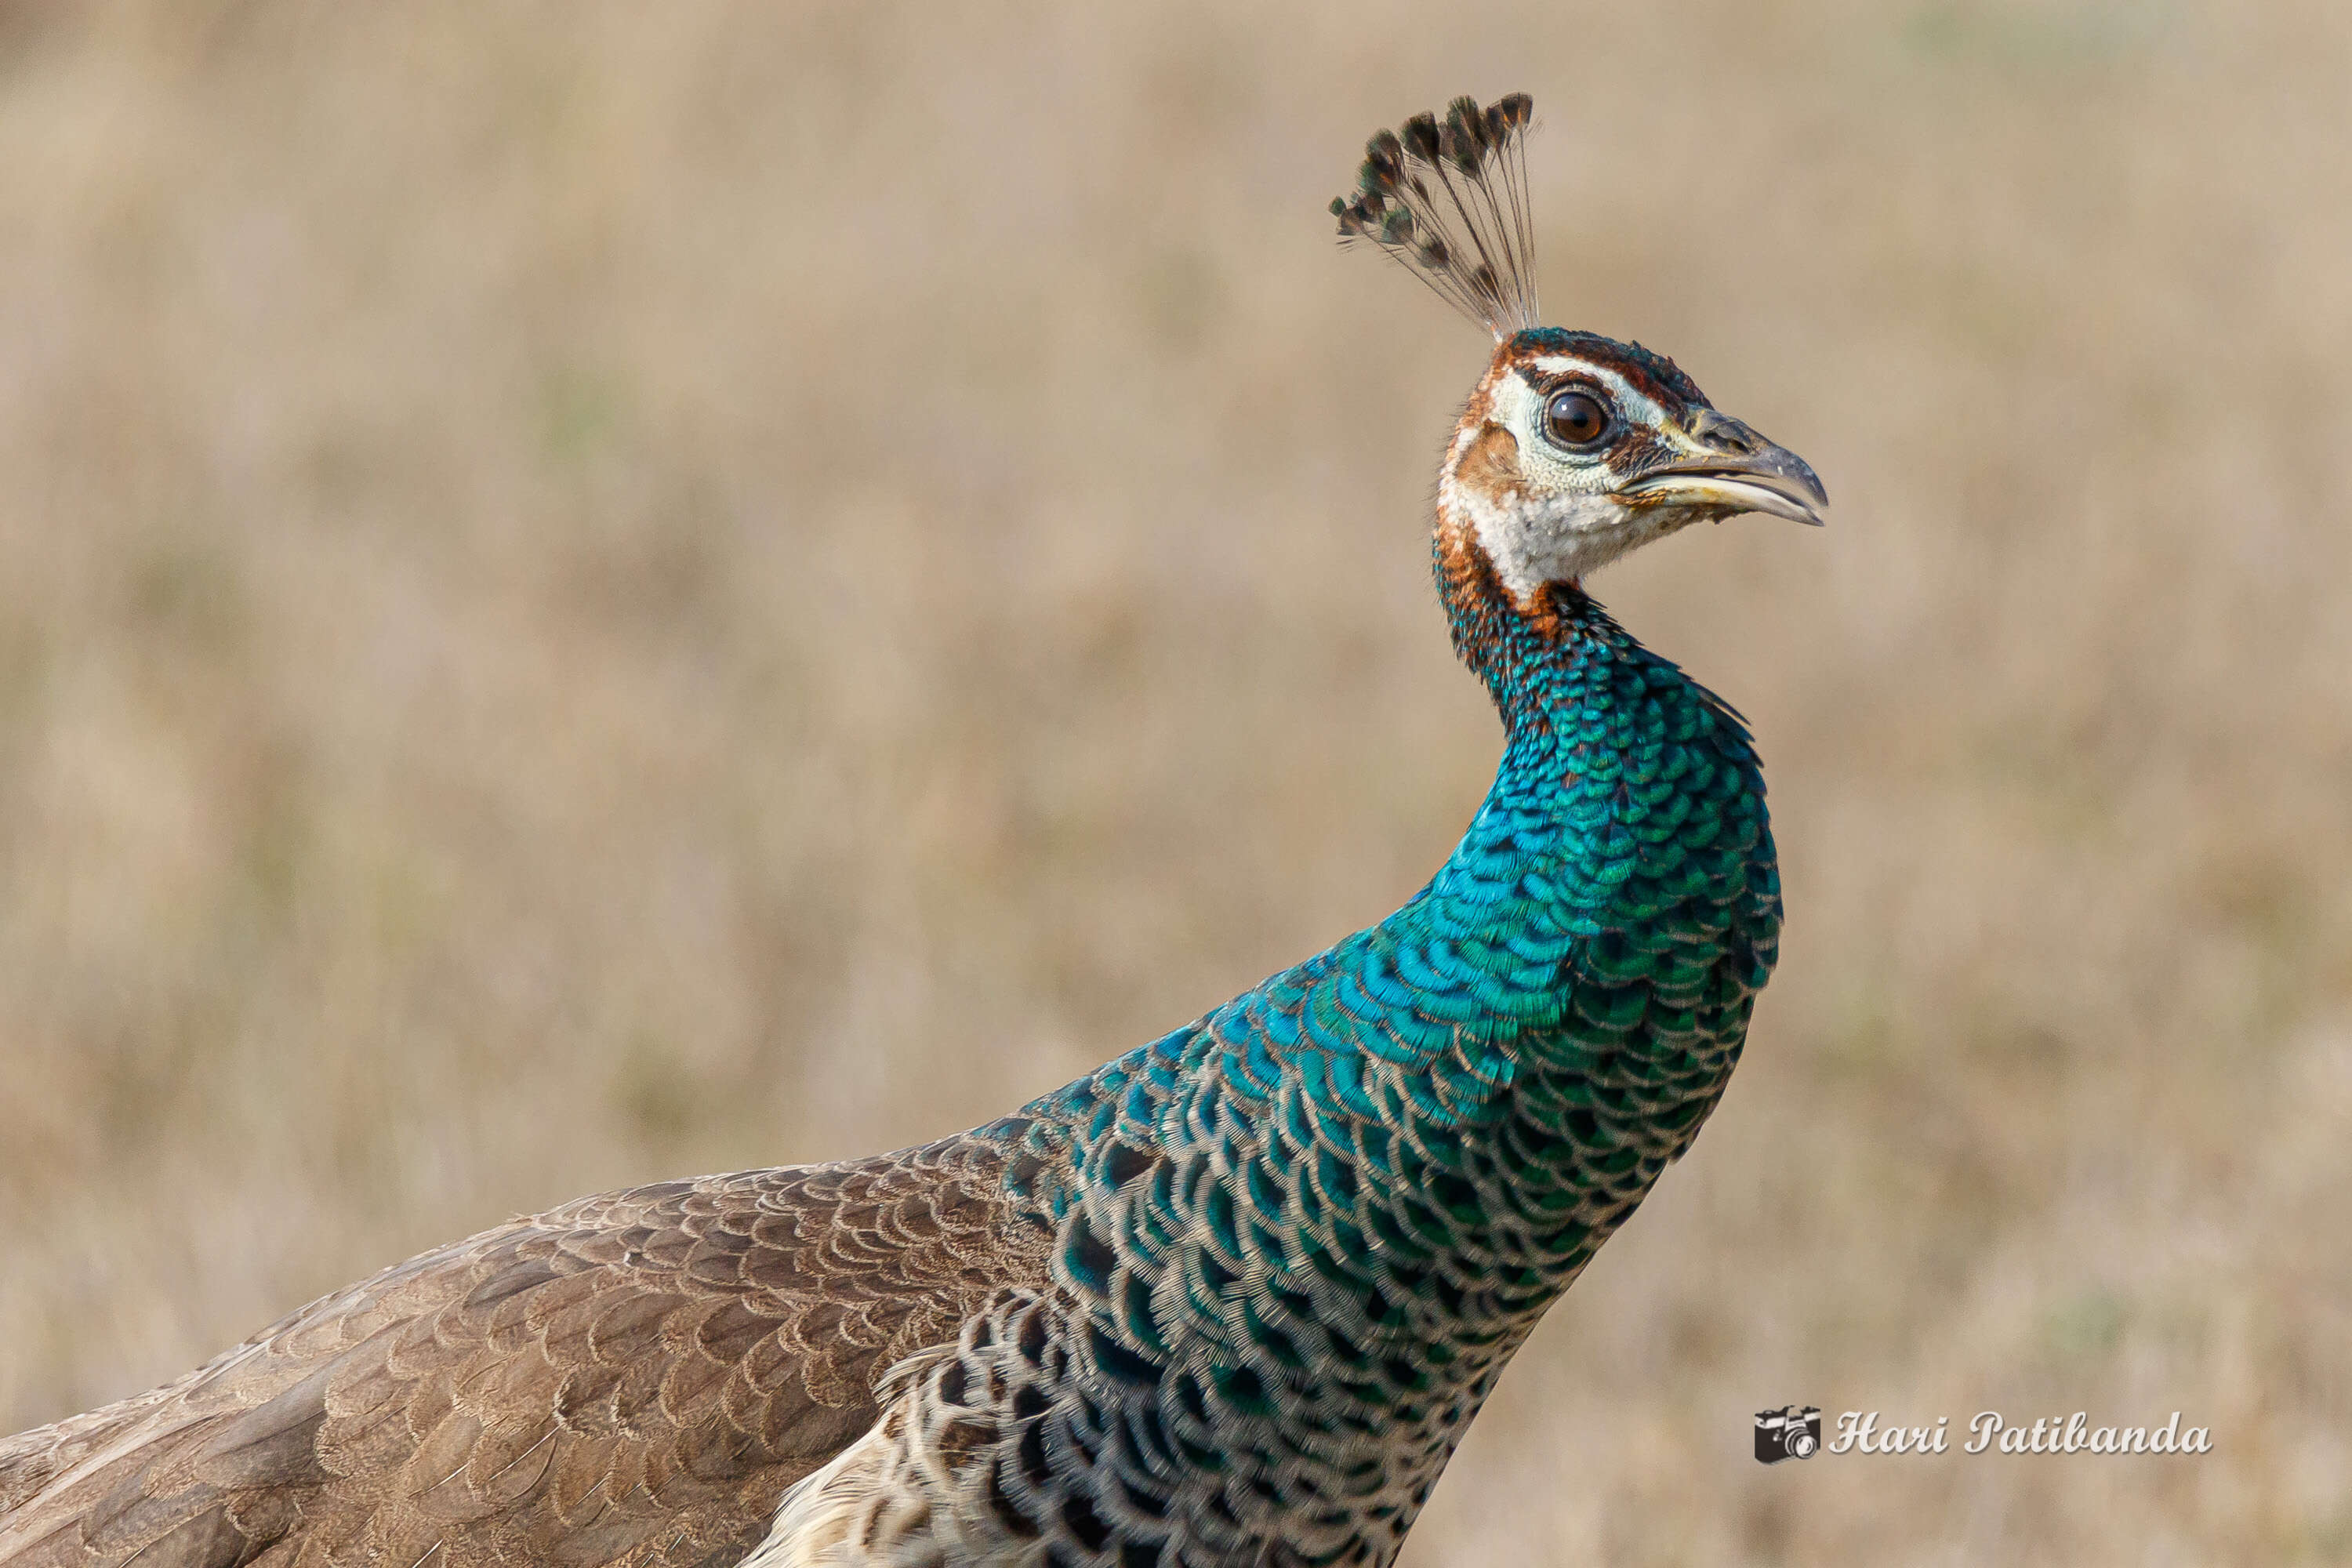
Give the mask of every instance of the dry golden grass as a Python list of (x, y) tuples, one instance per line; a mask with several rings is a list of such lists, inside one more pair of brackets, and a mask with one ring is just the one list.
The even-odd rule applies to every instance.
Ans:
[[(1628, 625), (1746, 709), (1772, 771), (1790, 914), (1783, 963), (1722, 1113), (1524, 1354), (1431, 1508), (1407, 1563), (2320, 1562), (2352, 1551), (2352, 13), (2337, 3), (1714, 4), (1511, 5), (1440, 22), (1427, 5), (1104, 8), (172, 5), (0, 12), (0, 1431), (50, 1419), (175, 1373), (300, 1300), (424, 1246), (585, 1191), (684, 1173), (864, 1152), (971, 1124), (1181, 1019), (1392, 907), (1445, 853), (1494, 762), (1492, 715), (1448, 656), (1422, 551), (1433, 458), (1486, 350), (1390, 268), (1334, 253), (1323, 212), (1367, 131), (1457, 90), (1530, 89), (1550, 315), (1670, 349), (1718, 402), (1812, 458), (1838, 504), (1825, 535), (1754, 519), (1666, 544), (1598, 584)], [(1793, 1399), (1916, 1421), (1979, 1410), (2209, 1423), (2203, 1459), (1835, 1458), (1762, 1470), (1748, 1457), (1749, 1414)]]

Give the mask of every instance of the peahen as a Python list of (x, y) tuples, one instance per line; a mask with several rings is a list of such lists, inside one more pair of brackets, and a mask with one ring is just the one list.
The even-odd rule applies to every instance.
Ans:
[(1612, 558), (1696, 522), (1754, 510), (1814, 523), (1826, 496), (1806, 464), (1712, 407), (1684, 372), (1640, 346), (1538, 324), (1523, 151), (1529, 99), (1480, 106), (1468, 98), (1372, 139), (1357, 192), (1333, 204), (1343, 237), (1379, 247), (1492, 331), (1499, 344), (1445, 451), (1435, 500), (1434, 573), (1457, 652), (1488, 687), (1508, 737), (1495, 784), (1457, 848), (1424, 889), (1388, 919), (1005, 1118), (933, 1143), (856, 1162), (703, 1177), (587, 1198), (424, 1255), (308, 1306), (175, 1384), (0, 1443), (0, 1568), (474, 1568), (489, 1563), (729, 1566), (1388, 1564), (1515, 1348), (1693, 1138), (1722, 1093), (1776, 952), (1780, 897), (1758, 761), (1738, 715), (1616, 626), (1582, 584)]

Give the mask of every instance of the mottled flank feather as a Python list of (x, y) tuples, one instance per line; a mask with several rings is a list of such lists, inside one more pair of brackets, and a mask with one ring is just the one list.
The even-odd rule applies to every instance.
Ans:
[(1483, 109), (1466, 95), (1452, 101), (1443, 121), (1429, 112), (1412, 117), (1397, 132), (1381, 131), (1369, 142), (1357, 191), (1330, 203), (1343, 241), (1370, 242), (1399, 260), (1449, 303), (1488, 328), (1498, 342), (1540, 324), (1534, 275), (1534, 243), (1524, 161), (1524, 137), (1532, 119), (1532, 99), (1513, 93)]
[(418, 1258), (310, 1306), (176, 1384), (0, 1447), (0, 1563), (10, 1568), (235, 1568), (249, 1563), (471, 1565), (512, 1563), (671, 1566), (736, 1562), (765, 1534), (778, 1498), (875, 1422), (877, 1375), (918, 1348), (949, 1340), (999, 1289), (1044, 1281), (1048, 1233), (1009, 1199), (998, 1147), (965, 1137), (865, 1162), (672, 1183), (582, 1201)]

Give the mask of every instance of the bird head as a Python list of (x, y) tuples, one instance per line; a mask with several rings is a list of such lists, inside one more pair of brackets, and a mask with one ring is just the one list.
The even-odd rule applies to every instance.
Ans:
[(1675, 363), (1639, 346), (1588, 333), (1539, 329), (1517, 331), (1501, 342), (1449, 446), (1438, 489), (1441, 548), (1477, 550), (1520, 607), (1534, 608), (1545, 584), (1574, 584), (1627, 552), (1696, 522), (1756, 511), (1819, 525), (1827, 496), (1805, 461), (1716, 408)]
[(1717, 410), (1674, 363), (1634, 343), (1538, 325), (1523, 142), (1533, 108), (1527, 95), (1510, 95), (1483, 109), (1471, 98), (1455, 99), (1444, 119), (1424, 113), (1370, 141), (1356, 192), (1331, 203), (1343, 241), (1370, 243), (1402, 262), (1434, 291), (1492, 331), (1498, 345), (1449, 447), (1438, 489), (1438, 549), (1457, 571), (1482, 565), (1522, 612), (1541, 613), (1548, 584), (1573, 584), (1622, 554), (1693, 523), (1756, 511), (1819, 525), (1827, 498), (1819, 479), (1804, 460)]

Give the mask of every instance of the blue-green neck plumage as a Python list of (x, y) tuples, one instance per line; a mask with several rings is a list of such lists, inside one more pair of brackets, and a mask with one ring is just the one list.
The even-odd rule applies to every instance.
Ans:
[(1493, 691), (1507, 736), (1496, 783), (1457, 848), (1424, 889), (1388, 919), (1026, 1109), (1003, 1125), (1011, 1184), (1058, 1233), (1054, 1274), (1090, 1322), (1087, 1374), (1155, 1409), (1187, 1444), (1245, 1445), (1265, 1465), (1322, 1467), (1334, 1497), (1362, 1491), (1361, 1507), (1334, 1514), (1333, 1553), (1406, 1523), (1511, 1350), (1688, 1142), (1720, 1094), (1776, 951), (1780, 900), (1759, 771), (1745, 729), (1727, 707), (1625, 634), (1575, 585), (1550, 585), (1532, 615), (1510, 601), (1474, 548), (1440, 551), (1439, 575), (1460, 652)]

